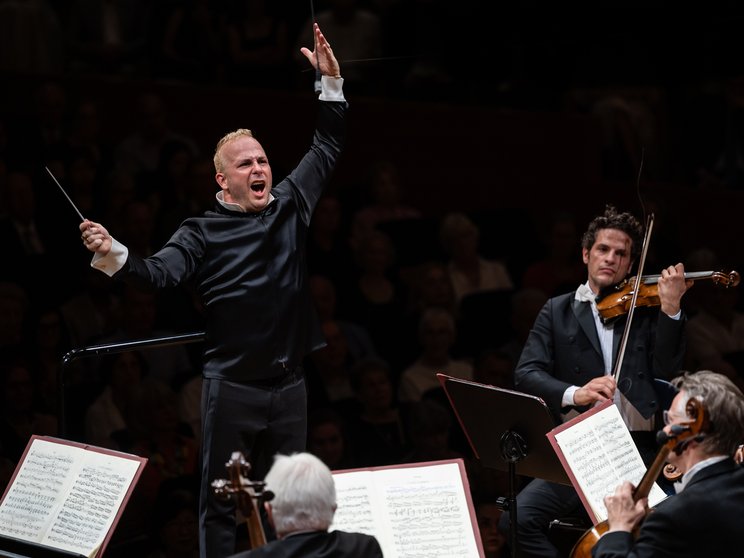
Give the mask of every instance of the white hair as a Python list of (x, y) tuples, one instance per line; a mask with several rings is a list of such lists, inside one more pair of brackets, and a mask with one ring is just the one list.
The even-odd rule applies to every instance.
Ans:
[(276, 455), (273, 466), (265, 477), (266, 488), (274, 493), (274, 497), (270, 502), (274, 525), (278, 536), (301, 530), (326, 530), (332, 522), (336, 507), (336, 495), (335, 486), (331, 471), (320, 459), (309, 453), (295, 453), (291, 455)]

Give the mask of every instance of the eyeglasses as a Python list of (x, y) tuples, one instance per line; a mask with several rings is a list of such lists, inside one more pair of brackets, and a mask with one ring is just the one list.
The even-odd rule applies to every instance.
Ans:
[(671, 412), (667, 410), (663, 410), (663, 421), (666, 426), (672, 424), (675, 419), (687, 419), (688, 417)]

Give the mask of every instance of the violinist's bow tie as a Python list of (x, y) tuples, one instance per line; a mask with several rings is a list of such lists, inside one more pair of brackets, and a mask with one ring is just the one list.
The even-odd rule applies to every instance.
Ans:
[(578, 287), (575, 295), (575, 299), (581, 302), (596, 302), (596, 294), (589, 288), (588, 284), (584, 283)]

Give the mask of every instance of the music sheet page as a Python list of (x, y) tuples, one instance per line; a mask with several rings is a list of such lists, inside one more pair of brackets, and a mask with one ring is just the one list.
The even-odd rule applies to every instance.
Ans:
[(0, 508), (0, 534), (93, 557), (108, 533), (139, 466), (139, 461), (114, 457), (69, 445), (54, 443), (37, 439), (32, 444)]
[[(612, 404), (599, 411), (574, 422), (568, 427), (552, 435), (562, 452), (566, 463), (591, 509), (598, 523), (607, 519), (607, 512), (603, 500), (606, 495), (614, 493), (616, 487), (624, 481), (628, 480), (636, 486), (646, 472), (646, 467), (624, 422), (617, 407)], [(655, 483), (649, 495), (649, 506), (653, 507), (666, 497), (666, 493)]]
[(461, 471), (457, 463), (416, 467), (386, 468), (334, 473), (337, 495), (338, 508), (331, 529), (365, 533), (376, 536), (386, 558), (468, 558), (481, 556), (479, 541), (475, 537), (470, 507), (464, 492)]

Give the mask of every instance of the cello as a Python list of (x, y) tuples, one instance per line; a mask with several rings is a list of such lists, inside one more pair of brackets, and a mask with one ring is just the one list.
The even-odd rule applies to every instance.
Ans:
[(274, 495), (271, 491), (265, 490), (265, 483), (261, 481), (250, 481), (246, 478), (250, 472), (251, 467), (242, 453), (237, 451), (232, 453), (230, 460), (225, 464), (229, 474), (229, 479), (216, 479), (211, 484), (216, 497), (226, 500), (234, 497), (238, 508), (246, 521), (250, 540), (250, 550), (265, 545), (267, 541), (258, 506), (258, 502), (270, 501)]
[[(687, 416), (693, 418), (690, 421), (670, 426), (670, 433), (661, 430), (657, 436), (663, 443), (656, 457), (633, 492), (634, 502), (647, 497), (656, 480), (664, 467), (669, 454), (673, 451), (679, 455), (683, 450), (685, 442), (693, 439), (708, 429), (708, 418), (707, 413), (701, 402), (693, 397), (687, 402), (686, 409)], [(602, 535), (607, 532), (609, 525), (607, 519), (586, 531), (574, 546), (571, 552), (571, 558), (592, 558), (592, 549)], [(637, 536), (637, 529), (633, 536)], [(647, 514), (652, 510), (648, 509)]]

